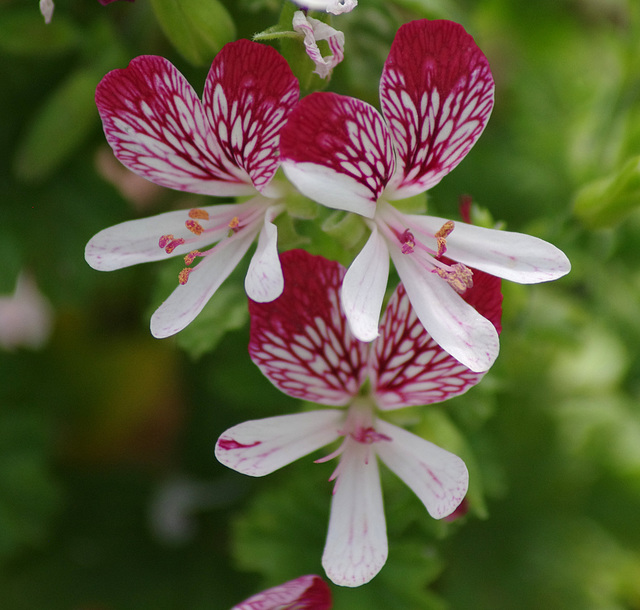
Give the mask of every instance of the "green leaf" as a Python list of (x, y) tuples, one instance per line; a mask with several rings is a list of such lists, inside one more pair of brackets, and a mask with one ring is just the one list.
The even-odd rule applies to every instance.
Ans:
[(210, 63), (216, 53), (221, 49), (223, 45), (233, 40), (235, 36), (235, 26), (231, 17), (224, 7), (216, 0), (151, 0), (152, 6), (162, 29), (169, 40), (182, 55), (190, 62), (197, 65), (204, 65)]
[(95, 88), (100, 76), (94, 70), (82, 69), (72, 73), (46, 101), (29, 125), (26, 134), (20, 143), (15, 157), (14, 170), (19, 178), (26, 181), (39, 181), (48, 177), (77, 149), (97, 123), (98, 116), (95, 108), (94, 99)]
[(9, 54), (25, 56), (53, 56), (75, 48), (81, 39), (81, 33), (71, 21), (62, 16), (55, 16), (55, 26), (45, 24), (43, 18), (33, 6), (29, 6), (29, 8), (10, 11), (6, 9), (0, 22), (0, 50)]
[(592, 227), (604, 227), (611, 226), (619, 222), (628, 214), (640, 206), (640, 155), (628, 160), (620, 170), (607, 177), (592, 182), (583, 187), (578, 193), (574, 202), (574, 212), (584, 223)]

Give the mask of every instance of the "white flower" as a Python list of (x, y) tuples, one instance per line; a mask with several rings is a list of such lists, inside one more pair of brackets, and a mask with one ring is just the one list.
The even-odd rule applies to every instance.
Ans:
[[(216, 457), (225, 465), (249, 476), (264, 476), (332, 442), (343, 439), (338, 449), (319, 462), (341, 456), (332, 478), (335, 482), (328, 534), (322, 561), (329, 579), (342, 586), (360, 586), (373, 578), (386, 562), (388, 549), (377, 458), (390, 468), (417, 494), (431, 516), (438, 519), (452, 514), (464, 498), (468, 485), (468, 473), (463, 461), (456, 455), (383, 420), (382, 411), (437, 402), (464, 393), (484, 376), (473, 372), (442, 350), (427, 333), (412, 308), (401, 284), (395, 292), (383, 317), (379, 337), (372, 343), (362, 343), (353, 338), (340, 307), (339, 289), (346, 271), (338, 264), (296, 249), (280, 255), (286, 285), (282, 295), (271, 303), (250, 303), (251, 326), (250, 357), (274, 385), (290, 396), (339, 408), (325, 409), (246, 422), (223, 432), (216, 445)], [(500, 328), (501, 305), (500, 280), (478, 271), (475, 286), (465, 291), (463, 298)]]
[(297, 5), (304, 9), (323, 11), (337, 15), (343, 13), (352, 11), (357, 6), (358, 2), (357, 0), (291, 0)]
[[(307, 53), (316, 66), (314, 73), (318, 74), (320, 78), (326, 78), (330, 76), (334, 67), (338, 65), (344, 58), (344, 34), (336, 30), (323, 22), (311, 17), (307, 17), (302, 11), (296, 11), (293, 18), (293, 29), (298, 32), (304, 35), (304, 42)], [(316, 41), (326, 40), (332, 53), (333, 54), (323, 58)]]
[(494, 85), (487, 59), (464, 29), (454, 22), (421, 20), (408, 23), (399, 29), (384, 68), (380, 84), (382, 115), (372, 106), (354, 98), (324, 92), (307, 95), (294, 110), (281, 134), (282, 167), (290, 180), (304, 195), (326, 206), (362, 215), (371, 229), (371, 237), (349, 269), (342, 289), (342, 302), (353, 333), (364, 342), (376, 338), (391, 257), (421, 322), (435, 340), (448, 352), (475, 372), (489, 369), (499, 352), (499, 341), (493, 325), (468, 306), (458, 294), (473, 282), (471, 267), (520, 283), (535, 283), (556, 279), (571, 270), (567, 257), (553, 245), (528, 235), (480, 228), (440, 218), (402, 215), (389, 202), (417, 195), (435, 185), (461, 162), (485, 128), (493, 106)]

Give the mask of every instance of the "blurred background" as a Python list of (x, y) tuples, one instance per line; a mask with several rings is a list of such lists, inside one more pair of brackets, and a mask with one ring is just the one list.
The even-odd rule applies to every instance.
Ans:
[[(0, 599), (4, 610), (224, 610), (261, 589), (306, 573), (323, 574), (320, 561), (328, 519), (333, 464), (312, 464), (313, 455), (263, 479), (248, 479), (217, 464), (212, 448), (223, 430), (244, 420), (295, 411), (302, 405), (276, 391), (248, 359), (248, 314), (242, 284), (246, 260), (192, 325), (173, 339), (153, 340), (148, 329), (149, 316), (175, 286), (180, 263), (168, 261), (109, 273), (94, 271), (84, 262), (84, 244), (99, 230), (120, 222), (169, 210), (210, 204), (212, 200), (156, 187), (132, 175), (115, 160), (104, 137), (93, 99), (96, 84), (110, 69), (123, 68), (138, 54), (158, 54), (169, 58), (201, 93), (211, 59), (223, 44), (279, 23), (281, 0), (182, 0), (139, 0), (102, 6), (95, 0), (57, 0), (52, 22), (45, 26), (36, 0), (0, 0)], [(370, 584), (355, 590), (332, 587), (336, 608), (343, 610), (537, 609), (640, 610), (640, 2), (629, 0), (361, 0), (357, 10), (330, 20), (346, 37), (346, 56), (327, 87), (377, 104), (379, 76), (397, 27), (415, 18), (443, 18), (461, 22), (488, 56), (496, 83), (496, 106), (486, 131), (464, 162), (429, 193), (429, 212), (457, 219), (460, 196), (471, 195), (485, 223), (540, 236), (564, 250), (574, 265), (570, 275), (552, 284), (526, 287), (505, 282), (502, 345), (499, 360), (480, 386), (444, 405), (410, 409), (402, 415), (413, 431), (443, 444), (466, 459), (471, 475), (467, 514), (452, 522), (434, 522), (411, 492), (386, 471), (382, 473), (390, 546), (389, 562)], [(316, 210), (281, 227), (281, 247), (301, 246), (348, 263), (356, 250), (336, 248), (334, 238), (320, 230), (328, 212)], [(297, 70), (305, 83), (312, 69), (310, 63)]]

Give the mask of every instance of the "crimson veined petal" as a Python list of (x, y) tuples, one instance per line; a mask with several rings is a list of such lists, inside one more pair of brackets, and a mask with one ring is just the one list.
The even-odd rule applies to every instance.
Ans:
[(381, 107), (394, 141), (397, 169), (386, 195), (390, 199), (401, 199), (424, 191), (435, 185), (463, 159), (481, 134), (491, 114), (494, 96), (494, 83), (487, 59), (463, 27), (451, 21), (416, 20), (404, 25), (398, 30), (385, 65), (380, 84)]
[(454, 358), (474, 372), (483, 372), (489, 369), (499, 353), (499, 342), (498, 333), (494, 325), (466, 302), (462, 298), (446, 281), (422, 266), (414, 256), (402, 254), (399, 248), (390, 248), (390, 254), (412, 305), (419, 320), (434, 340)]
[(193, 89), (178, 70), (165, 58), (154, 56), (141, 56), (133, 59), (127, 68), (109, 72), (98, 85), (96, 92), (96, 102), (103, 124), (106, 137), (118, 159), (132, 171), (157, 184), (178, 190), (220, 196), (251, 194), (255, 192), (247, 173), (229, 161), (218, 145), (201, 103)]
[(368, 342), (374, 340), (378, 335), (378, 327), (382, 305), (388, 280), (389, 266), (389, 252), (383, 237), (379, 233), (377, 228), (374, 224), (370, 238), (362, 250), (351, 264), (343, 280), (341, 292), (341, 302), (352, 332), (358, 340)]
[(257, 249), (251, 260), (245, 280), (245, 289), (248, 297), (257, 302), (269, 302), (280, 296), (284, 288), (284, 281), (277, 248), (277, 227), (272, 221), (279, 211), (278, 206), (272, 206), (265, 215), (264, 223), (259, 235)]
[(331, 508), (329, 527), (322, 562), (327, 575), (334, 583), (343, 586), (356, 587), (368, 582), (380, 571), (387, 559), (388, 551), (386, 528), (377, 460), (371, 444), (361, 443), (347, 436), (340, 460)]
[[(381, 322), (380, 335), (374, 344), (374, 356), (371, 361), (370, 376), (377, 404), (381, 409), (389, 409), (440, 402), (461, 394), (480, 381), (485, 373), (475, 373), (455, 359), (433, 340), (417, 317), (404, 287), (401, 283), (390, 300)], [(496, 325), (500, 324), (502, 298), (499, 279), (475, 270), (473, 287), (467, 290), (463, 298), (472, 304), (480, 314), (489, 319)]]
[(241, 232), (218, 244), (213, 251), (204, 256), (203, 260), (191, 269), (187, 282), (183, 285), (178, 285), (173, 292), (154, 313), (151, 319), (151, 334), (157, 338), (165, 338), (175, 334), (182, 330), (194, 320), (223, 282), (231, 273), (248, 250), (258, 233), (262, 222), (254, 222), (252, 226), (248, 226)]
[(321, 92), (312, 94), (302, 99), (291, 115), (281, 135), (281, 157), (285, 173), (301, 192), (315, 201), (332, 208), (355, 212), (367, 217), (373, 217), (377, 200), (393, 173), (394, 161), (390, 135), (381, 115), (375, 108), (357, 99), (332, 93)]
[(214, 59), (207, 78), (203, 98), (205, 111), (219, 145), (231, 162), (246, 171), (258, 191), (263, 191), (274, 175), (279, 165), (279, 148), (280, 132), (299, 97), (299, 85), (285, 59), (273, 48), (246, 40), (240, 40), (225, 45)]
[(280, 256), (284, 280), (284, 291), (280, 297), (269, 303), (249, 302), (251, 322), (249, 353), (254, 362), (274, 385), (290, 396), (327, 405), (346, 405), (357, 392), (364, 380), (367, 346), (355, 340), (340, 309), (339, 291), (345, 270), (339, 264), (301, 250), (290, 250)]
[(329, 586), (317, 575), (305, 575), (277, 586), (273, 587), (258, 594), (233, 607), (232, 610), (330, 610), (332, 602)]
[[(447, 238), (447, 257), (499, 277), (512, 281), (525, 284), (538, 283), (554, 280), (567, 274), (571, 268), (570, 261), (564, 253), (553, 245), (539, 238), (521, 233), (485, 228), (459, 222)], [(426, 236), (431, 236), (445, 223), (445, 219), (435, 217), (411, 215), (407, 217), (412, 227)]]
[(340, 423), (344, 418), (344, 411), (330, 409), (325, 410), (300, 413), (244, 422), (225, 431), (217, 441), (215, 450), (216, 458), (223, 464), (243, 474), (256, 477), (264, 476), (338, 439)]
[(376, 451), (382, 461), (413, 490), (423, 503), (432, 517), (439, 519), (449, 515), (456, 509), (466, 495), (468, 487), (468, 471), (462, 459), (430, 442), (396, 426), (380, 420), (376, 424), (376, 430), (392, 440), (376, 444)]

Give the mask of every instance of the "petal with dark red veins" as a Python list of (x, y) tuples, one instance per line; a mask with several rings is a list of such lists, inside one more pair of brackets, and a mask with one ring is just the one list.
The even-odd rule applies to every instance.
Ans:
[(280, 132), (299, 97), (299, 86), (285, 59), (274, 48), (246, 40), (241, 40), (225, 45), (214, 59), (207, 78), (203, 98), (203, 103), (207, 117), (214, 130), (218, 142), (230, 162), (243, 169), (251, 178), (256, 188), (262, 193), (278, 169)]
[(331, 593), (328, 585), (317, 575), (305, 575), (266, 590), (233, 607), (232, 610), (330, 610), (332, 603)]
[(229, 161), (218, 145), (201, 103), (193, 89), (178, 70), (165, 58), (153, 56), (140, 56), (132, 60), (127, 68), (109, 72), (97, 86), (96, 101), (107, 139), (118, 159), (131, 170), (156, 184), (178, 190), (220, 196), (251, 194), (255, 192), (248, 175)]
[(370, 218), (374, 215), (377, 201), (393, 173), (394, 161), (390, 135), (380, 113), (368, 104), (354, 98), (324, 92), (315, 93), (303, 98), (291, 115), (281, 135), (281, 158), (284, 171), (293, 184), (306, 196), (328, 207), (354, 212)]
[(217, 441), (215, 450), (216, 458), (224, 465), (243, 474), (256, 477), (264, 476), (330, 443), (339, 437), (340, 422), (345, 418), (343, 410), (331, 410), (313, 411), (244, 422), (225, 431)]
[(468, 471), (462, 459), (430, 442), (396, 426), (380, 420), (376, 424), (376, 430), (392, 440), (376, 444), (376, 451), (382, 461), (413, 490), (423, 503), (432, 517), (439, 519), (451, 514), (463, 500), (468, 488)]
[[(374, 357), (371, 364), (370, 377), (376, 401), (381, 409), (390, 409), (440, 402), (461, 394), (480, 381), (485, 373), (475, 373), (455, 359), (433, 340), (419, 320), (401, 283), (391, 299), (382, 319), (379, 336), (374, 345)], [(495, 325), (500, 323), (502, 298), (499, 279), (474, 270), (474, 286), (467, 290), (463, 298), (472, 303), (480, 314), (490, 319)]]
[(345, 271), (339, 264), (301, 250), (290, 250), (280, 256), (284, 280), (284, 291), (280, 297), (269, 303), (249, 302), (251, 322), (249, 353), (254, 362), (274, 385), (290, 396), (327, 405), (346, 405), (358, 391), (364, 379), (367, 347), (353, 338), (340, 308), (339, 291)]
[(397, 168), (387, 193), (388, 199), (399, 199), (411, 196), (431, 188), (460, 163), (480, 136), (490, 116), (494, 98), (494, 83), (487, 59), (463, 27), (453, 22), (418, 20), (404, 25), (398, 30), (383, 71), (380, 86), (382, 112), (389, 125), (396, 151)]

